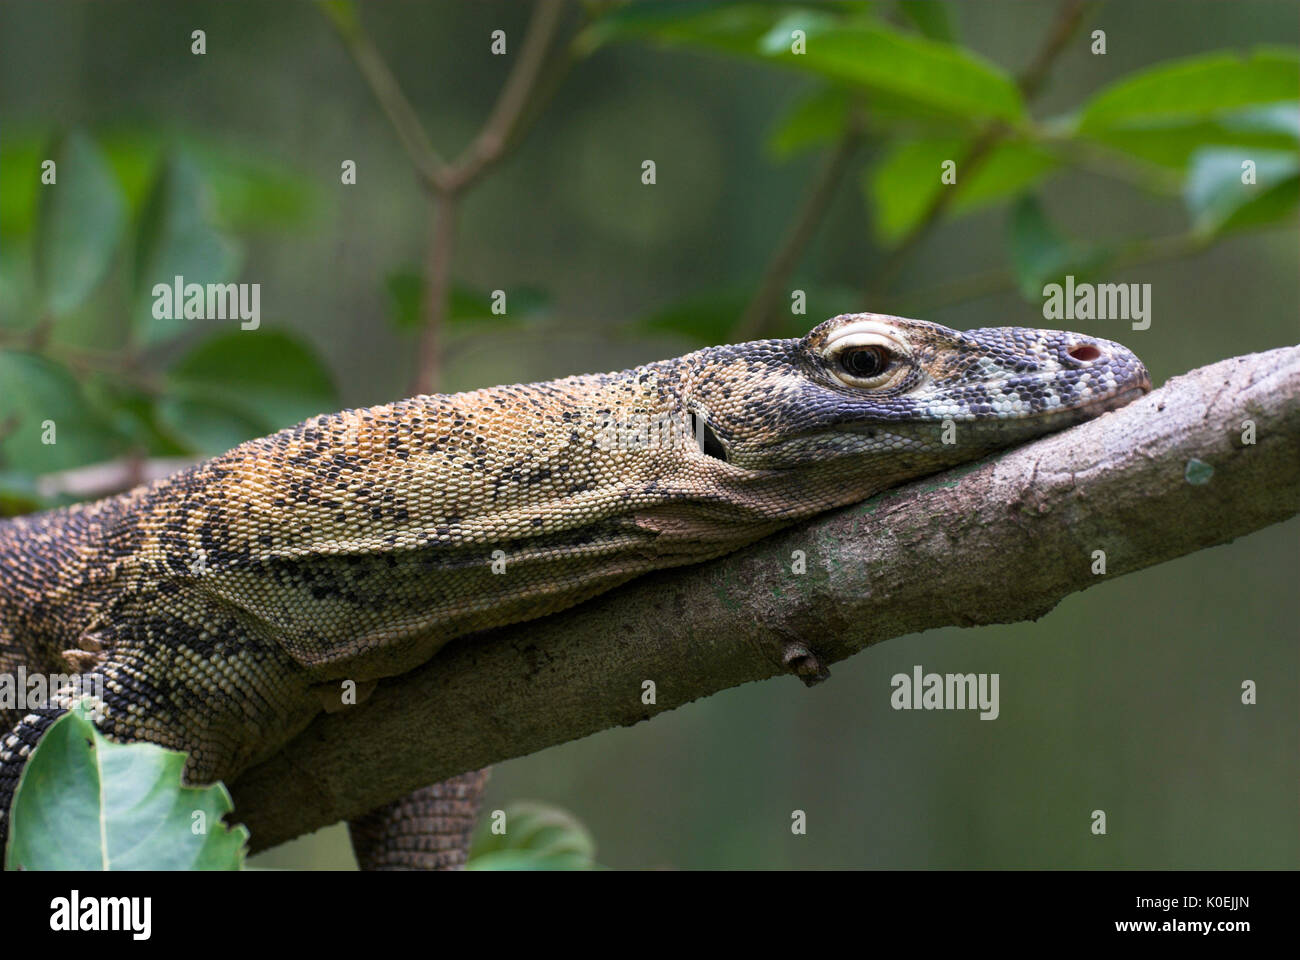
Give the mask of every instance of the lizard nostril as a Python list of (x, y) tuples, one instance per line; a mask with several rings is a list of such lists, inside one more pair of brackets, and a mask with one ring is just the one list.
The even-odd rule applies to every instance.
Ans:
[(1098, 359), (1101, 355), (1100, 350), (1094, 346), (1089, 344), (1080, 344), (1070, 348), (1067, 352), (1073, 358), (1081, 362), (1089, 362)]

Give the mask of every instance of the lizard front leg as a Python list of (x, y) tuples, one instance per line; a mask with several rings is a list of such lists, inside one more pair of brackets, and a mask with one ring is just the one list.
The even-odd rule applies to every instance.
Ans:
[(103, 659), (83, 675), (80, 689), (62, 689), (43, 707), (29, 711), (7, 734), (0, 734), (0, 851), (7, 840), (9, 814), (20, 777), (32, 751), (51, 724), (79, 701), (87, 701), (94, 713), (96, 726), (110, 739), (122, 742), (148, 742), (186, 753), (185, 780), (193, 785), (232, 780), (241, 771), (271, 755), (308, 724), (322, 710), (302, 671), (274, 647), (213, 649), (197, 634), (195, 645), (129, 647)]

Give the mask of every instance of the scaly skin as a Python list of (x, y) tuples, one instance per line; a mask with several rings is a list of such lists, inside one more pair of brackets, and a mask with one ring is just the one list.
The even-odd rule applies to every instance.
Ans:
[[(118, 497), (0, 523), (0, 671), (98, 672), (106, 683), (98, 725), (114, 739), (149, 741), (189, 752), (188, 780), (229, 779), (277, 751), (324, 709), (337, 707), (343, 680), (360, 688), (423, 664), (454, 636), (557, 612), (653, 569), (702, 561), (734, 550), (797, 520), (1097, 415), (1149, 389), (1146, 370), (1123, 346), (1075, 334), (1008, 327), (958, 332), (916, 320), (857, 313), (830, 319), (803, 338), (715, 347), (621, 372), (418, 398), (315, 418)], [(44, 711), (0, 718), (16, 728), (0, 747), (0, 810), (5, 810), (29, 746), (69, 702), (66, 698)], [(637, 439), (645, 424), (693, 424), (695, 433), (667, 430)]]

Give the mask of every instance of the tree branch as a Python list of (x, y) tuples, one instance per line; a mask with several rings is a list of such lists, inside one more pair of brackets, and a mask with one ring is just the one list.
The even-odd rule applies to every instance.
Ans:
[(459, 194), (438, 192), (434, 196), (430, 239), (427, 248), (424, 278), (423, 322), (421, 327), (416, 369), (411, 382), (410, 392), (414, 396), (435, 393), (442, 367), (442, 332), (450, 304), (451, 282), (451, 265), (454, 254)]
[(97, 463), (39, 476), (36, 480), (36, 490), (42, 497), (51, 498), (61, 495), (69, 495), (85, 501), (118, 494), (143, 483), (151, 483), (187, 468), (199, 461), (192, 457), (162, 457), (146, 459), (124, 457), (114, 460)]
[(526, 105), (536, 93), (538, 76), (546, 59), (547, 51), (562, 19), (563, 7), (560, 0), (537, 0), (520, 52), (488, 119), (474, 140), (459, 158), (450, 174), (446, 189), (452, 192), (464, 190), (480, 177), (489, 167), (503, 156), (514, 140), (514, 133)]
[[(231, 783), (238, 818), (250, 827), (255, 850), (364, 812), (425, 784), (616, 726), (631, 724), (723, 689), (790, 671), (815, 681), (830, 664), (883, 640), (943, 625), (974, 625), (1040, 618), (1065, 596), (1101, 581), (1241, 536), (1300, 512), (1300, 346), (1229, 359), (1191, 372), (1119, 411), (993, 458), (914, 483), (809, 522), (709, 564), (654, 574), (563, 614), (455, 641), (419, 670), (381, 684), (372, 697), (349, 713), (324, 715), (279, 754)], [(642, 704), (642, 682), (655, 681), (658, 704)], [(807, 573), (791, 573), (791, 554), (806, 553)], [(1106, 575), (1092, 573), (1098, 549), (1105, 552)], [(1253, 421), (1256, 443), (1242, 443), (1245, 420)]]
[(416, 113), (382, 55), (359, 23), (346, 7), (324, 2), (320, 8), (335, 29), (397, 135), (423, 184), (430, 189), (437, 189), (446, 170), (446, 164), (434, 147)]
[(325, 1), (320, 7), (341, 38), (394, 129), (424, 185), (434, 198), (425, 268), (425, 308), (412, 392), (418, 395), (435, 391), (442, 364), (442, 333), (450, 291), (450, 273), (456, 238), (456, 215), (461, 196), (522, 139), (524, 113), (551, 94), (574, 57), (572, 41), (561, 56), (552, 59), (560, 67), (551, 71), (553, 82), (538, 84), (548, 60), (547, 54), (563, 18), (563, 0), (537, 0), (519, 52), (487, 121), (464, 151), (450, 165), (440, 157), (393, 74), (350, 7)]

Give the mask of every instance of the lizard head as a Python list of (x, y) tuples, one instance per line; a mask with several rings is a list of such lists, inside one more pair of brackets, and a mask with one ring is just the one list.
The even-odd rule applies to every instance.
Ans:
[[(958, 331), (931, 322), (864, 313), (837, 316), (819, 325), (801, 339), (764, 341), (716, 350), (734, 350), (731, 364), (710, 364), (710, 370), (731, 366), (731, 376), (707, 376), (695, 384), (695, 393), (715, 436), (714, 449), (739, 468), (778, 469), (852, 458), (890, 458), (906, 476), (963, 462), (1094, 417), (1128, 402), (1152, 388), (1146, 369), (1133, 353), (1118, 343), (1069, 332), (1005, 327)], [(743, 402), (736, 403), (735, 384), (744, 383)], [(717, 395), (730, 384), (730, 398)]]

